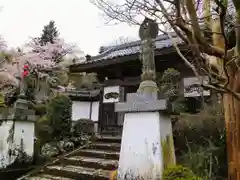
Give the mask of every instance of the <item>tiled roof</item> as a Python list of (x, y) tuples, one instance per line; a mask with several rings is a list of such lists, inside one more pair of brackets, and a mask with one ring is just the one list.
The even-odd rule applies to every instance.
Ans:
[[(136, 41), (120, 45), (116, 46), (112, 46), (105, 48), (105, 50), (103, 52), (96, 56), (92, 56), (90, 60), (81, 63), (79, 64), (93, 63), (97, 61), (108, 60), (106, 59), (111, 59), (124, 56), (132, 55), (136, 54), (140, 52), (140, 48), (141, 42), (139, 39), (138, 41)], [(172, 40), (166, 35), (160, 35), (156, 38), (155, 43), (155, 48), (159, 50), (165, 48), (172, 47)], [(177, 44), (181, 44), (183, 41), (178, 37), (173, 35), (173, 39)]]

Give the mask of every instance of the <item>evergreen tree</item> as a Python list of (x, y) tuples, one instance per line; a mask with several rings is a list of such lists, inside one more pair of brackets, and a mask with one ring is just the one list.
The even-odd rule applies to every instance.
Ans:
[(42, 45), (46, 45), (47, 42), (49, 42), (53, 44), (54, 42), (53, 43), (54, 38), (58, 37), (59, 34), (57, 29), (55, 25), (55, 21), (51, 20), (53, 21), (50, 21), (48, 25), (44, 26), (44, 28), (42, 32), (42, 34), (40, 38), (40, 44)]

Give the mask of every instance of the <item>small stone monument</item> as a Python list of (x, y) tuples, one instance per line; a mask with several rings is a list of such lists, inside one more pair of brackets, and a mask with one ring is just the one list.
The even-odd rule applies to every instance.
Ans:
[(158, 88), (154, 78), (156, 78), (155, 71), (154, 49), (153, 40), (157, 37), (158, 31), (158, 26), (156, 22), (150, 19), (146, 18), (140, 27), (139, 34), (142, 41), (142, 50), (141, 54), (142, 66), (142, 80), (137, 93), (127, 94), (127, 101), (117, 103), (115, 107), (115, 112), (125, 112), (120, 155), (118, 173), (118, 180), (157, 180), (161, 179), (163, 169), (167, 166), (175, 163), (175, 156), (172, 135), (172, 128), (170, 118), (165, 111), (168, 111), (168, 104), (166, 99), (158, 99)]

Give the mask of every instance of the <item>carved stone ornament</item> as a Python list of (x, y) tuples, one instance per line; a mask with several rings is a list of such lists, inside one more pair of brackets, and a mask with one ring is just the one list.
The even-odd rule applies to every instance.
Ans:
[(141, 40), (145, 40), (147, 38), (152, 37), (150, 38), (155, 39), (157, 37), (158, 33), (158, 25), (156, 21), (148, 18), (145, 18), (143, 22), (140, 26), (139, 31), (139, 36)]
[(148, 80), (152, 80), (155, 81), (156, 77), (155, 69), (155, 65), (154, 44), (154, 39), (157, 37), (158, 33), (158, 24), (154, 20), (147, 18), (145, 18), (139, 29), (139, 35), (141, 39), (141, 49), (140, 58), (142, 62), (142, 75), (141, 77), (142, 81)]

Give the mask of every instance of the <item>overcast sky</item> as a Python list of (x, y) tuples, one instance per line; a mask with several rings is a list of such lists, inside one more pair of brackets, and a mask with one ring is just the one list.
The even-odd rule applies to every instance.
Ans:
[(77, 43), (79, 47), (83, 50), (85, 54), (89, 54), (94, 55), (98, 53), (99, 46), (110, 43), (120, 36), (136, 38), (138, 34), (138, 30), (137, 27), (130, 27), (127, 25), (123, 24), (116, 26), (106, 26), (99, 10), (87, 0), (0, 0), (1, 11), (0, 14), (0, 33), (8, 43), (9, 46), (14, 46), (14, 47), (22, 45), (30, 37), (35, 37), (40, 36), (43, 26), (47, 24), (51, 20), (55, 20), (57, 26), (60, 33), (60, 37), (64, 38), (68, 42)]

